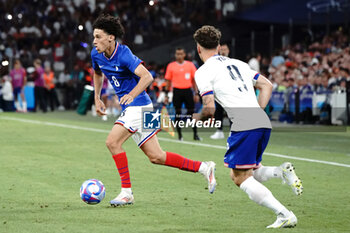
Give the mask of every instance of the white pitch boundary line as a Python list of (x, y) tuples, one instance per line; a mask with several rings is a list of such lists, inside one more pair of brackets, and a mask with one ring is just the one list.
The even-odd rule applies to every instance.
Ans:
[[(350, 169), (350, 165), (346, 164), (342, 164), (340, 163), (327, 161), (310, 159), (306, 158), (292, 156), (279, 154), (267, 152), (264, 152), (264, 155), (272, 156), (274, 157), (285, 158), (303, 161), (318, 163), (330, 165), (345, 167), (349, 167)], [(173, 140), (175, 139), (160, 138), (158, 137), (159, 140), (171, 142), (180, 143), (190, 145), (200, 146), (205, 147), (221, 149), (227, 149), (225, 146), (213, 145), (201, 143), (197, 143), (184, 141)]]
[[(10, 117), (0, 116), (0, 119), (16, 121), (27, 123), (35, 124), (52, 126), (64, 128), (74, 129), (87, 131), (94, 132), (104, 133), (108, 133), (111, 131), (109, 130), (105, 130), (87, 127), (57, 123), (43, 121), (24, 119), (14, 117)], [(319, 160), (310, 159), (306, 158), (292, 156), (279, 154), (276, 153), (264, 152), (264, 156), (265, 155), (281, 158), (285, 158), (297, 160), (323, 164), (337, 166), (342, 167), (346, 167), (350, 168), (350, 164), (345, 164), (334, 162)], [(166, 138), (158, 137), (159, 140), (164, 141), (183, 144), (190, 145), (198, 146), (217, 149), (221, 149), (226, 150), (225, 146), (205, 144), (206, 143), (197, 143), (185, 141), (182, 141), (171, 139)]]

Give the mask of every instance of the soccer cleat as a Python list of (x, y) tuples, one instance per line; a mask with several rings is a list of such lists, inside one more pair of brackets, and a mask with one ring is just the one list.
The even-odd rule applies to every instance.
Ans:
[(293, 212), (291, 211), (290, 210), (290, 215), (287, 217), (281, 216), (283, 215), (278, 215), (276, 221), (272, 224), (266, 227), (267, 228), (291, 228), (295, 227), (297, 223), (297, 219)]
[(122, 191), (116, 198), (110, 201), (111, 206), (118, 207), (116, 206), (121, 206), (133, 204), (134, 203), (134, 199), (133, 194), (129, 194), (125, 192)]
[(284, 183), (286, 183), (291, 186), (291, 187), (293, 191), (296, 195), (301, 195), (303, 191), (302, 181), (298, 177), (295, 172), (295, 169), (293, 165), (289, 162), (286, 162), (279, 166), (282, 170), (282, 179)]
[(216, 185), (215, 173), (216, 167), (215, 169), (216, 164), (214, 162), (211, 161), (207, 162), (203, 162), (207, 164), (207, 169), (203, 174), (206, 179), (208, 182), (208, 189), (211, 194), (215, 191)]
[(210, 136), (210, 138), (215, 140), (218, 139), (224, 139), (225, 138), (224, 134), (221, 130), (217, 130), (214, 134)]

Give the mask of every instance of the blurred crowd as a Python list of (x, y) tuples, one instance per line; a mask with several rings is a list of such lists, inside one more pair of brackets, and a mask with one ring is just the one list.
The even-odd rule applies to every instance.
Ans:
[(299, 88), (300, 92), (314, 91), (317, 92), (332, 91), (345, 92), (346, 88), (346, 83), (350, 81), (350, 54), (349, 37), (341, 29), (332, 33), (332, 34), (310, 44), (304, 44), (298, 43), (292, 46), (287, 47), (281, 51), (277, 51), (271, 59), (271, 61), (265, 72), (274, 85), (274, 90), (284, 92), (291, 88)]
[[(36, 72), (34, 61), (40, 58), (41, 66), (48, 72), (53, 72), (53, 81), (58, 92), (58, 99), (55, 94), (47, 94), (43, 91), (36, 91), (36, 97), (43, 101), (37, 101), (42, 108), (51, 105), (51, 109), (57, 108), (57, 103), (61, 109), (75, 109), (84, 90), (84, 84), (91, 84), (91, 72), (90, 53), (92, 46), (92, 23), (102, 12), (121, 17), (126, 33), (122, 41), (134, 50), (150, 47), (155, 43), (159, 44), (162, 40), (165, 42), (172, 38), (191, 32), (200, 25), (220, 19), (235, 10), (234, 0), (193, 0), (173, 1), (159, 0), (151, 1), (137, 0), (133, 1), (123, 0), (18, 0), (9, 1), (5, 0), (0, 0), (0, 77), (9, 74), (14, 67), (15, 61), (19, 60), (21, 68), (25, 69), (29, 76)], [(54, 100), (44, 101), (46, 95), (53, 96)], [(47, 89), (47, 83), (40, 85)], [(28, 79), (33, 82), (33, 77)], [(18, 82), (13, 84), (18, 86)]]
[[(121, 19), (126, 32), (123, 43), (128, 44), (133, 50), (159, 44), (160, 40), (166, 41), (172, 38), (191, 33), (200, 25), (210, 22), (218, 22), (235, 10), (235, 1), (231, 0), (143, 1), (139, 0), (131, 1), (122, 0), (114, 1), (90, 0), (25, 0), (16, 0), (12, 1), (0, 0), (0, 15), (1, 19), (0, 30), (0, 71), (3, 103), (1, 107), (7, 109), (7, 100), (14, 101), (15, 108), (25, 110), (27, 106), (17, 104), (18, 88), (25, 86), (29, 82), (34, 83), (34, 89), (36, 109), (40, 107), (43, 111), (61, 109), (76, 109), (84, 91), (84, 86), (91, 83), (93, 70), (90, 61), (90, 55), (92, 35), (92, 24), (95, 18), (102, 12), (118, 15)], [(320, 92), (329, 90), (343, 92), (350, 79), (350, 57), (349, 36), (339, 29), (331, 34), (318, 39), (310, 43), (297, 43), (275, 52), (274, 56), (264, 56), (257, 54), (246, 59), (250, 66), (270, 79), (274, 86), (274, 91), (290, 93), (297, 88), (302, 92), (313, 91)], [(156, 64), (151, 61), (147, 66), (154, 78), (154, 83), (147, 89), (155, 104), (161, 104), (168, 101), (164, 93), (166, 83), (164, 77), (167, 64)], [(199, 61), (194, 60), (193, 54), (188, 53), (186, 59), (191, 61), (198, 67)], [(36, 80), (38, 76), (43, 76), (43, 81)]]
[(76, 63), (81, 68), (89, 58), (92, 39), (92, 22), (103, 12), (120, 17), (126, 32), (123, 43), (127, 44), (132, 50), (151, 46), (178, 36), (191, 32), (200, 25), (220, 19), (234, 8), (233, 1), (227, 0), (200, 0), (172, 1), (158, 0), (152, 1), (136, 0), (132, 1), (124, 0), (111, 0), (107, 1), (97, 0), (18, 0), (12, 1), (0, 0), (0, 39), (0, 61), (4, 59), (20, 58), (24, 67), (30, 66), (35, 58), (40, 58), (44, 63), (52, 66), (55, 71), (62, 71), (67, 68), (71, 70)]

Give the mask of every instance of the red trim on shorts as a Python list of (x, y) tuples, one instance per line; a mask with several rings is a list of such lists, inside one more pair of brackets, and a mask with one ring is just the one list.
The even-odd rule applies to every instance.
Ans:
[(133, 131), (130, 129), (126, 127), (125, 126), (123, 123), (117, 121), (113, 124), (118, 124), (123, 126), (124, 127), (131, 133), (134, 133), (138, 130)]
[(260, 163), (257, 165), (256, 165), (254, 169), (257, 169), (261, 167), (263, 165)]
[[(262, 166), (260, 162), (258, 165), (254, 164), (237, 165), (235, 165), (235, 168), (233, 169), (257, 169), (261, 167)], [(228, 163), (224, 163), (225, 168), (226, 167), (229, 167), (229, 164)]]
[(150, 139), (160, 131), (162, 130), (160, 129), (159, 129), (155, 131), (150, 135), (148, 137), (150, 138), (148, 138), (138, 146), (141, 147)]
[(256, 167), (256, 166), (255, 162), (254, 164), (249, 164), (239, 165), (235, 165), (235, 169), (252, 169)]

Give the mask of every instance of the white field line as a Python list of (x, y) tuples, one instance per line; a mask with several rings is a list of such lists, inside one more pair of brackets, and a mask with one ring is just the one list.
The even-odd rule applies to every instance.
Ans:
[[(27, 123), (43, 125), (59, 127), (64, 128), (74, 129), (93, 132), (105, 133), (109, 133), (111, 131), (109, 130), (105, 130), (87, 127), (83, 127), (74, 125), (63, 124), (59, 123), (50, 122), (34, 120), (24, 119), (14, 117), (10, 117), (0, 116), (0, 119), (15, 121), (17, 121)], [(276, 157), (281, 158), (285, 158), (290, 159), (310, 162), (330, 165), (342, 167), (346, 167), (350, 168), (350, 164), (345, 164), (334, 162), (319, 160), (311, 159), (280, 154), (267, 152), (264, 152), (264, 155)], [(205, 144), (206, 143), (197, 143), (185, 141), (181, 141), (173, 139), (158, 137), (159, 141), (164, 141), (189, 145), (204, 147), (218, 149), (226, 150), (225, 146)]]

